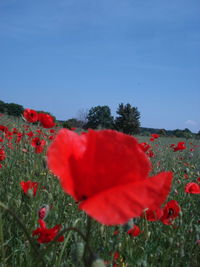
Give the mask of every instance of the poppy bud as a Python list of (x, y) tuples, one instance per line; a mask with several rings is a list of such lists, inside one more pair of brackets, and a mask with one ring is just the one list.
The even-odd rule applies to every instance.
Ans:
[(41, 206), (38, 211), (38, 215), (39, 219), (43, 220), (47, 217), (49, 210), (49, 205), (48, 205), (44, 204), (46, 205)]

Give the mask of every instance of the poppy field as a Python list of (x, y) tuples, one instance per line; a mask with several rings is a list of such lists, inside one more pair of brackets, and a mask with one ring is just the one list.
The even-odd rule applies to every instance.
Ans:
[(111, 130), (101, 130), (61, 129), (48, 114), (37, 114), (35, 110), (26, 109), (22, 118), (13, 118), (0, 113), (0, 266), (4, 267), (17, 266), (60, 266), (117, 267), (180, 266), (199, 266), (200, 256), (200, 141), (196, 139), (191, 139), (164, 137), (157, 134), (149, 136), (132, 136)]

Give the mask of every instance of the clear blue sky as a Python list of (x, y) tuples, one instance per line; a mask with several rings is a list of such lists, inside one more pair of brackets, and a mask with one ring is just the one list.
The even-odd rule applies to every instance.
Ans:
[(200, 128), (200, 0), (56, 0), (0, 0), (0, 100), (22, 104), (24, 107), (48, 111), (55, 115), (58, 119), (68, 119), (77, 116), (80, 110), (85, 110), (98, 105), (108, 105), (111, 109), (114, 116), (119, 103), (128, 103), (137, 107), (141, 114), (141, 123), (143, 127), (166, 128), (164, 129), (188, 128), (196, 133)]

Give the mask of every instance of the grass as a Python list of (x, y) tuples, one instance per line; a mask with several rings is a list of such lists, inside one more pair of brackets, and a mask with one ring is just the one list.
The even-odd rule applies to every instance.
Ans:
[[(45, 150), (40, 154), (36, 154), (31, 146), (28, 136), (24, 136), (19, 143), (15, 143), (15, 135), (10, 141), (4, 138), (4, 134), (0, 132), (4, 140), (0, 146), (5, 148), (6, 158), (3, 162), (0, 171), (0, 200), (2, 204), (0, 208), (0, 267), (20, 266), (85, 266), (81, 260), (84, 249), (84, 241), (77, 231), (66, 231), (64, 235), (66, 240), (62, 243), (56, 242), (50, 244), (50, 249), (46, 249), (49, 245), (43, 244), (39, 245), (36, 240), (32, 238), (32, 231), (38, 228), (38, 208), (47, 203), (50, 207), (49, 215), (46, 219), (47, 226), (50, 228), (60, 223), (63, 228), (74, 227), (85, 233), (88, 219), (86, 214), (79, 210), (73, 199), (64, 193), (58, 181), (46, 167)], [(193, 145), (200, 146), (200, 142), (196, 140), (186, 140), (175, 138), (160, 137), (152, 143), (155, 158), (151, 158), (153, 167), (152, 174), (158, 173), (162, 171), (173, 171), (174, 175), (172, 188), (168, 200), (176, 199), (181, 207), (181, 213), (174, 221), (174, 225), (164, 225), (160, 221), (150, 222), (142, 218), (135, 218), (133, 222), (139, 226), (142, 232), (138, 237), (131, 237), (124, 231), (122, 226), (118, 227), (119, 232), (118, 236), (113, 234), (117, 227), (104, 226), (92, 220), (91, 228), (90, 245), (95, 254), (107, 262), (107, 266), (111, 266), (115, 263), (119, 266), (141, 267), (170, 266), (199, 266), (200, 258), (200, 223), (199, 194), (188, 194), (184, 192), (185, 185), (189, 182), (195, 182), (200, 175), (200, 147), (196, 147), (194, 151), (190, 151)], [(40, 184), (36, 197), (30, 197), (24, 194), (20, 186), (20, 181), (26, 181), (31, 180)], [(10, 130), (15, 127), (21, 132), (26, 132), (22, 125), (27, 124), (18, 119), (2, 116), (0, 120), (0, 125), (8, 126)], [(183, 151), (174, 152), (168, 145), (185, 140), (187, 149)], [(50, 141), (47, 137), (51, 135), (48, 130), (42, 129), (49, 145)], [(149, 137), (139, 137), (140, 142), (149, 141)], [(37, 125), (30, 125), (30, 129), (35, 133), (37, 129)], [(119, 256), (115, 261), (113, 257), (115, 252), (119, 252)], [(8, 147), (7, 142), (12, 143), (13, 149)], [(189, 178), (184, 178), (186, 173)]]

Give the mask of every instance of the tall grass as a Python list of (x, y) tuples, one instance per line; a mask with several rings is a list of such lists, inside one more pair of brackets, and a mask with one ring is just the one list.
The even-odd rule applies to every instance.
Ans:
[[(84, 246), (84, 241), (78, 231), (68, 231), (64, 232), (65, 239), (64, 243), (53, 242), (47, 250), (48, 244), (40, 244), (32, 236), (32, 231), (38, 228), (38, 208), (47, 203), (51, 208), (46, 222), (49, 229), (59, 223), (64, 228), (73, 227), (86, 234), (87, 215), (78, 209), (77, 205), (72, 198), (64, 193), (56, 177), (47, 169), (45, 155), (46, 149), (40, 154), (36, 154), (31, 146), (28, 136), (24, 136), (18, 144), (15, 135), (10, 142), (14, 148), (8, 148), (8, 141), (1, 132), (4, 141), (0, 143), (0, 147), (5, 147), (6, 159), (2, 162), (0, 173), (0, 267), (20, 266), (85, 266), (81, 259)], [(199, 194), (186, 194), (184, 188), (187, 183), (195, 181), (200, 175), (200, 147), (195, 147), (195, 151), (190, 151), (193, 145), (200, 146), (200, 142), (196, 140), (186, 140), (175, 138), (162, 137), (151, 143), (156, 157), (151, 158), (153, 167), (152, 174), (158, 173), (162, 171), (173, 171), (174, 175), (172, 188), (168, 200), (176, 199), (181, 207), (181, 213), (172, 225), (164, 225), (160, 221), (152, 222), (147, 221), (143, 218), (134, 218), (134, 223), (138, 225), (142, 232), (138, 237), (132, 237), (127, 234), (122, 226), (116, 227), (108, 227), (92, 221), (90, 239), (90, 245), (96, 256), (102, 258), (107, 262), (107, 266), (111, 266), (115, 263), (119, 266), (177, 266), (199, 266), (200, 260), (200, 203)], [(40, 186), (35, 197), (24, 194), (20, 186), (20, 182), (28, 180), (38, 182)], [(15, 127), (21, 132), (25, 133), (22, 120), (2, 116), (0, 120), (0, 125), (8, 126), (10, 130)], [(187, 150), (174, 152), (168, 145), (179, 141), (186, 141)], [(50, 141), (47, 137), (51, 135), (48, 130), (41, 129), (46, 134), (45, 138), (50, 145)], [(148, 137), (137, 137), (141, 142), (150, 141)], [(32, 125), (30, 130), (36, 132), (38, 126)], [(114, 259), (114, 252), (119, 252), (119, 257)], [(113, 233), (117, 230), (119, 231), (117, 235)]]

